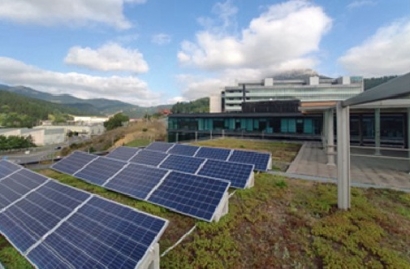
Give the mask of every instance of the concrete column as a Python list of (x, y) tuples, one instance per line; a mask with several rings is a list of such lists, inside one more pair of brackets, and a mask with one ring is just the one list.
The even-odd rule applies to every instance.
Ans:
[(328, 114), (326, 109), (324, 112), (323, 110), (323, 115), (322, 132), (322, 144), (323, 148), (325, 151), (326, 153), (327, 141), (327, 134)]
[(195, 131), (195, 142), (197, 142), (198, 138), (198, 133), (199, 132)]
[(350, 200), (350, 132), (349, 107), (344, 108), (341, 106), (341, 102), (338, 102), (337, 107), (337, 177), (338, 199), (338, 208), (346, 210), (350, 208), (351, 205)]
[(375, 155), (380, 155), (380, 108), (376, 108), (375, 111), (375, 148)]
[(327, 165), (331, 165), (333, 166), (335, 165), (334, 156), (334, 116), (333, 109), (331, 109), (327, 111), (327, 158)]

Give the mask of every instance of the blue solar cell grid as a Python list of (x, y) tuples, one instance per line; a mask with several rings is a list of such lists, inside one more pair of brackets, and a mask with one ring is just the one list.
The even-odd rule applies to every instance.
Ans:
[(166, 177), (164, 181), (152, 194), (147, 200), (151, 202), (175, 211), (207, 221), (212, 221), (215, 211), (220, 203), (223, 196), (231, 184), (226, 181), (211, 179), (213, 178), (201, 177), (199, 181), (197, 176), (173, 171)]
[(138, 152), (138, 154), (129, 160), (131, 162), (149, 165), (152, 166), (158, 166), (168, 155), (168, 154), (161, 152), (152, 151), (148, 150), (142, 150)]
[(199, 148), (198, 146), (184, 145), (179, 144), (175, 144), (167, 153), (172, 154), (188, 156), (194, 156), (196, 152), (197, 152)]
[(0, 183), (0, 210), (5, 207), (14, 202), (33, 189), (39, 186), (44, 183), (48, 179), (46, 177), (42, 176), (30, 171), (23, 169), (3, 179)]
[(0, 179), (22, 168), (21, 166), (14, 164), (10, 162), (4, 160), (0, 160)]
[(74, 174), (74, 176), (82, 179), (90, 183), (98, 185), (103, 185), (109, 178), (113, 176), (123, 168), (126, 164), (126, 162), (116, 160), (104, 157), (99, 157), (87, 165), (85, 168)]
[(138, 148), (126, 147), (119, 147), (109, 153), (109, 154), (105, 156), (111, 158), (120, 160), (127, 161), (139, 151), (139, 149)]
[(162, 168), (180, 171), (192, 174), (194, 174), (205, 160), (206, 159), (195, 158), (186, 156), (170, 155), (169, 156), (160, 166)]
[(207, 160), (200, 170), (199, 169), (198, 175), (209, 176), (209, 177), (220, 178), (227, 180), (231, 182), (231, 187), (240, 188), (245, 188), (250, 177), (255, 167), (252, 165), (237, 163), (227, 162), (223, 162), (215, 160)]
[(176, 144), (164, 142), (154, 142), (152, 143), (146, 147), (146, 149), (154, 151), (167, 152), (170, 148), (174, 146)]
[[(29, 252), (26, 256), (36, 268), (136, 268), (152, 244), (158, 240), (169, 222), (165, 220), (98, 197), (93, 197), (88, 193), (61, 184), (24, 169), (5, 179), (9, 189), (15, 189), (21, 192), (34, 186), (33, 183), (45, 183), (0, 213), (0, 232), (22, 253)], [(24, 188), (20, 188), (14, 181), (10, 181), (12, 176), (18, 176), (18, 183), (29, 184)]]
[(156, 186), (165, 175), (169, 171), (137, 164), (130, 164), (125, 168), (105, 185), (103, 186), (105, 187), (121, 193), (123, 193), (135, 198), (143, 200), (147, 197), (148, 193)]
[(85, 153), (77, 151), (62, 159), (50, 167), (53, 169), (67, 174), (72, 175), (76, 172), (82, 168), (91, 161), (96, 158), (98, 157), (96, 156)]
[(196, 157), (212, 159), (221, 160), (226, 161), (229, 156), (232, 150), (219, 148), (201, 147), (195, 156)]
[(254, 164), (256, 170), (263, 171), (265, 171), (269, 168), (267, 167), (271, 157), (270, 154), (266, 153), (262, 153), (247, 151), (235, 150), (231, 155), (228, 161), (233, 162), (245, 163)]
[(24, 252), (44, 235), (62, 219), (70, 214), (71, 211), (85, 200), (90, 195), (54, 182), (50, 181), (36, 191), (29, 194), (23, 199), (14, 204), (2, 213), (0, 220), (0, 231), (22, 252)]

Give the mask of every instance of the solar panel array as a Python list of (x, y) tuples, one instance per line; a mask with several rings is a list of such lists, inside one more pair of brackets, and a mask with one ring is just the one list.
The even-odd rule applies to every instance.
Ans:
[(266, 171), (270, 168), (271, 164), (271, 154), (252, 151), (238, 150), (233, 150), (218, 148), (197, 146), (189, 145), (185, 145), (173, 143), (157, 142), (153, 142), (145, 148), (148, 150), (157, 151), (167, 153), (195, 157), (199, 157), (203, 158), (220, 160), (232, 162), (236, 162), (248, 164), (253, 164), (255, 169), (259, 171)]
[[(17, 170), (12, 170), (0, 180), (0, 195), (1, 199), (0, 210), (0, 231), (20, 253), (30, 261), (36, 268), (137, 268), (152, 247), (159, 239), (167, 226), (168, 221), (74, 188), (70, 187), (28, 170), (21, 168)], [(11, 166), (5, 161), (0, 161), (0, 168)]]
[[(161, 168), (193, 174), (206, 176), (230, 181), (233, 188), (244, 188), (252, 186), (253, 174), (254, 166), (250, 164), (246, 164), (230, 162), (218, 160), (209, 160), (202, 158), (180, 155), (175, 155), (157, 151), (145, 150), (134, 148), (134, 154), (128, 161), (132, 163), (136, 163)], [(120, 155), (116, 152), (122, 152), (126, 148), (127, 152), (131, 148), (122, 147), (118, 147), (109, 156), (114, 157), (112, 156)]]
[[(226, 201), (226, 197), (230, 182), (208, 177), (178, 172), (152, 166), (127, 162), (106, 157), (96, 157), (87, 162), (90, 158), (87, 153), (76, 154), (77, 163), (83, 163), (83, 167), (68, 174), (72, 175), (90, 183), (142, 200), (158, 205), (183, 214), (207, 221), (212, 221), (219, 210), (223, 206)], [(72, 163), (71, 155), (50, 167), (56, 170), (65, 173), (70, 169), (65, 169), (66, 159), (69, 167)], [(188, 189), (184, 190), (172, 188), (176, 177), (182, 180)], [(166, 199), (160, 199), (160, 197), (166, 197)], [(221, 186), (216, 189), (215, 186)]]

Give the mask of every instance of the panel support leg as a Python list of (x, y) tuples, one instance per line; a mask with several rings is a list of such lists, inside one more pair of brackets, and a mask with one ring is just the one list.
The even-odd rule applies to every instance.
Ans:
[(338, 102), (337, 107), (337, 178), (338, 200), (338, 208), (346, 210), (350, 208), (350, 144), (349, 107), (344, 108), (341, 106), (341, 102)]
[(327, 144), (327, 134), (328, 114), (326, 110), (323, 112), (323, 116), (322, 131), (322, 145), (325, 152), (326, 152)]

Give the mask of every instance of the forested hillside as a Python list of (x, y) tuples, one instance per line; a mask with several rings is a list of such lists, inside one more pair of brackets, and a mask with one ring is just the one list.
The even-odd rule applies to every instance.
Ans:
[(205, 98), (201, 98), (194, 101), (186, 102), (179, 102), (172, 106), (171, 111), (171, 112), (175, 114), (184, 113), (208, 113), (209, 111), (209, 99), (210, 98), (206, 97)]
[(364, 90), (367, 90), (377, 86), (386, 82), (392, 79), (398, 77), (396, 76), (382, 76), (384, 77), (372, 78), (368, 78), (364, 79)]
[(85, 114), (76, 109), (64, 105), (51, 103), (46, 101), (30, 98), (9, 92), (5, 91), (0, 91), (0, 126), (5, 127), (32, 127), (38, 124), (39, 120), (44, 120), (51, 119), (56, 122), (62, 122), (66, 120), (70, 117), (68, 114), (79, 115), (83, 115)]

